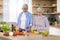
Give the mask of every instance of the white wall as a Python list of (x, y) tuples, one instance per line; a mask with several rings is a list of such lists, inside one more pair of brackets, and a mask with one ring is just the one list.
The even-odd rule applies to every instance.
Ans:
[(4, 0), (3, 4), (4, 2), (3, 6), (4, 10), (2, 11), (4, 12), (3, 17), (3, 21), (10, 22), (16, 22), (16, 0)]
[(16, 0), (9, 0), (9, 22), (16, 22), (16, 15), (17, 11), (16, 13), (16, 7), (17, 3)]
[(4, 21), (8, 22), (9, 20), (9, 0), (4, 0), (3, 3), (3, 21)]
[[(59, 12), (60, 14), (60, 0), (57, 0), (57, 12)], [(60, 16), (59, 14), (59, 18), (60, 20)]]
[(32, 1), (30, 0), (4, 0), (4, 9), (3, 20), (7, 22), (17, 22), (17, 19), (19, 14), (22, 10), (22, 5), (26, 3), (26, 5), (27, 3), (29, 7), (29, 11), (32, 12), (32, 6), (31, 8), (32, 4)]
[(3, 21), (3, 13), (0, 13), (0, 21)]
[(57, 0), (57, 12), (60, 12), (60, 0)]

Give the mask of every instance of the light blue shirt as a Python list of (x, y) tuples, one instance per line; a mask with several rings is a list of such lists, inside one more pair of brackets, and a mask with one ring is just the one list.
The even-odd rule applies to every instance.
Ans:
[[(30, 12), (26, 12), (26, 23), (25, 27), (32, 26), (32, 14)], [(21, 23), (21, 19), (23, 12), (21, 12), (18, 17), (18, 19), (17, 23), (20, 29)]]
[(21, 21), (21, 23), (20, 28), (25, 29), (26, 19), (26, 13), (24, 11), (20, 19)]

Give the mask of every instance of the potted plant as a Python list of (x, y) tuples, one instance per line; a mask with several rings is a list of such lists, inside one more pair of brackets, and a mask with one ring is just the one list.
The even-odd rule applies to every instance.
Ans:
[(55, 17), (53, 16), (55, 15), (51, 15), (48, 19), (50, 23), (50, 25), (53, 25), (55, 21), (57, 21)]
[(0, 32), (4, 32), (3, 31), (1, 27), (7, 23), (2, 21), (0, 23)]
[(9, 25), (5, 22), (1, 21), (0, 24), (0, 29), (4, 32), (6, 32), (10, 30), (10, 29)]
[(2, 32), (6, 32), (10, 31), (10, 29), (9, 25), (4, 25), (0, 28), (4, 31)]

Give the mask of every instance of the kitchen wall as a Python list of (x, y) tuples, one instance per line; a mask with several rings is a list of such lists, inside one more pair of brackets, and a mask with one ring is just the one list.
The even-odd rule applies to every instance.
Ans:
[(0, 13), (0, 21), (4, 20), (3, 19), (3, 15), (4, 14)]
[(3, 21), (4, 21), (8, 22), (9, 20), (9, 0), (4, 0), (3, 3)]
[(31, 3), (32, 5), (31, 0), (4, 0), (4, 11), (3, 16), (3, 20), (7, 22), (17, 22), (17, 19), (19, 14), (22, 10), (22, 5), (25, 3), (29, 5), (29, 11), (32, 12), (32, 8), (31, 5), (32, 7)]
[[(17, 20), (19, 13), (23, 10), (21, 9), (23, 4), (25, 3), (28, 4), (29, 8), (29, 10), (32, 14), (32, 0), (4, 0), (3, 4), (4, 2), (4, 10), (3, 17), (3, 21), (10, 22), (17, 22)], [(57, 12), (60, 12), (60, 0), (57, 0)], [(60, 15), (58, 16), (59, 20), (60, 18), (59, 19)]]
[[(60, 13), (60, 0), (57, 0), (57, 12), (59, 12)], [(57, 16), (59, 20), (60, 20), (60, 15)], [(60, 22), (60, 21), (59, 21)]]

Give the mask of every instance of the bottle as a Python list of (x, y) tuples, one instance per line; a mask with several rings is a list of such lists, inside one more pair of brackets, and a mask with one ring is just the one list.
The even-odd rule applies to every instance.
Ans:
[(16, 30), (14, 25), (12, 24), (11, 23), (12, 27), (12, 31), (15, 31)]

